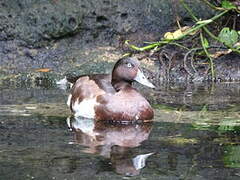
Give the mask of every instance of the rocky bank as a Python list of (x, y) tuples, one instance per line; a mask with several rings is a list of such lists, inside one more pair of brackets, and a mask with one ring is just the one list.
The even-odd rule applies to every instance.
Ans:
[[(78, 74), (100, 72), (110, 72), (113, 63), (125, 53), (123, 46), (124, 40), (130, 40), (133, 44), (142, 45), (144, 41), (155, 41), (159, 40), (165, 32), (173, 30), (177, 28), (176, 18), (180, 16), (179, 22), (183, 25), (191, 25), (192, 21), (189, 15), (181, 5), (175, 0), (105, 0), (20, 0), (1, 0), (0, 5), (0, 84), (20, 82), (29, 82), (29, 83), (48, 78), (54, 80), (59, 79), (67, 74)], [(188, 4), (201, 19), (206, 19), (212, 16), (214, 12), (199, 0), (192, 1), (186, 0)], [(163, 71), (160, 66), (150, 59), (146, 59), (142, 62), (156, 80)], [(180, 76), (171, 76), (173, 80)]]

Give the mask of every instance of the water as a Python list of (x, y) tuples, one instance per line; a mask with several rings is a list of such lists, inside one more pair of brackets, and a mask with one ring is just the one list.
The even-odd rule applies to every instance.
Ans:
[(155, 110), (155, 118), (153, 123), (125, 125), (118, 124), (96, 123), (87, 119), (75, 119), (70, 116), (70, 112), (65, 104), (67, 97), (66, 91), (55, 88), (36, 87), (32, 88), (24, 87), (19, 88), (2, 86), (0, 96), (0, 179), (22, 180), (31, 179), (47, 180), (52, 179), (62, 180), (87, 179), (198, 179), (240, 179), (240, 139), (239, 84), (225, 84), (211, 85), (207, 84), (193, 85), (185, 86), (174, 85), (163, 86), (157, 91), (142, 91), (152, 103)]

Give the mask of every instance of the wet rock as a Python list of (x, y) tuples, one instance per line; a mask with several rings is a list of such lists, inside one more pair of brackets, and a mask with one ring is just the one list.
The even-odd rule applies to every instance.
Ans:
[[(144, 41), (159, 40), (163, 33), (176, 28), (176, 16), (181, 17), (180, 21), (181, 25), (189, 24), (190, 16), (177, 1), (151, 0), (147, 1), (143, 0), (118, 1), (112, 0), (72, 0), (68, 1), (60, 0), (43, 0), (45, 1), (29, 0), (18, 1), (10, 0), (1, 0), (0, 5), (1, 10), (0, 15), (0, 77), (11, 74), (32, 73), (38, 68), (48, 68), (58, 75), (64, 75), (76, 67), (81, 68), (82, 64), (89, 63), (94, 63), (101, 60), (114, 61), (120, 57), (122, 52), (119, 48), (126, 38), (139, 45)], [(193, 2), (189, 0), (187, 2), (196, 13), (198, 17), (205, 19), (211, 17), (214, 12), (210, 10), (206, 11), (206, 6), (199, 0)]]
[(82, 21), (82, 15), (81, 6), (80, 2), (76, 1), (52, 1), (48, 0), (44, 1), (28, 0), (18, 1), (8, 0), (4, 0), (0, 3), (0, 7), (2, 11), (0, 14), (0, 27), (1, 31), (0, 36), (0, 40), (18, 39), (24, 41), (23, 45), (30, 46), (35, 46), (42, 45), (44, 40), (49, 40), (63, 37), (72, 33), (76, 32), (80, 26)]
[(236, 53), (230, 53), (215, 60), (215, 67), (216, 77), (216, 81), (239, 81), (240, 79), (240, 55)]
[[(182, 25), (187, 23), (187, 21), (190, 17), (179, 3), (174, 1), (154, 0), (147, 1), (141, 0), (122, 1), (108, 0), (93, 0), (89, 1), (85, 0), (81, 1), (48, 0), (43, 1), (31, 0), (16, 1), (12, 0), (3, 0), (0, 4), (1, 11), (0, 16), (0, 40), (19, 39), (25, 41), (25, 45), (30, 46), (45, 45), (41, 43), (45, 40), (49, 40), (61, 38), (67, 35), (71, 35), (81, 30), (79, 29), (91, 31), (93, 37), (104, 36), (108, 36), (112, 34), (127, 34), (141, 31), (158, 34), (160, 32), (164, 32), (175, 24), (176, 14), (183, 18), (181, 20)], [(199, 0), (193, 3), (190, 0), (188, 3), (197, 14), (197, 15), (203, 19), (211, 16), (214, 11), (205, 11), (206, 6)], [(102, 30), (106, 33), (101, 34)]]

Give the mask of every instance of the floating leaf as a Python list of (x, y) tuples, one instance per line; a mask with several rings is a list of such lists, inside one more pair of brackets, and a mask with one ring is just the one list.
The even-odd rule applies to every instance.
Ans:
[(236, 6), (227, 0), (223, 0), (222, 3), (222, 7), (226, 9), (236, 9)]
[(236, 42), (237, 44), (238, 39), (238, 35), (237, 31), (233, 30), (228, 29), (230, 28), (224, 27), (226, 28), (223, 28), (219, 34), (219, 36), (218, 36), (221, 41), (225, 44), (229, 46), (233, 46)]
[(34, 71), (39, 72), (48, 72), (52, 71), (48, 68), (39, 68), (41, 69), (37, 69)]

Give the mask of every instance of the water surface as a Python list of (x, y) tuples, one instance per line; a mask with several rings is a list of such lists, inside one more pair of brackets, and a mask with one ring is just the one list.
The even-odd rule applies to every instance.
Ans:
[(225, 84), (211, 85), (207, 84), (195, 85), (173, 85), (163, 86), (157, 91), (141, 90), (150, 101), (155, 109), (155, 118), (153, 123), (123, 125), (119, 124), (97, 123), (87, 119), (75, 119), (70, 116), (70, 112), (65, 104), (67, 97), (67, 91), (56, 88), (36, 87), (32, 88), (26, 87), (2, 87), (0, 95), (0, 179), (15, 179), (19, 180), (34, 179), (44, 180), (51, 179), (84, 179), (88, 178), (95, 179), (240, 179), (240, 143), (239, 84)]

